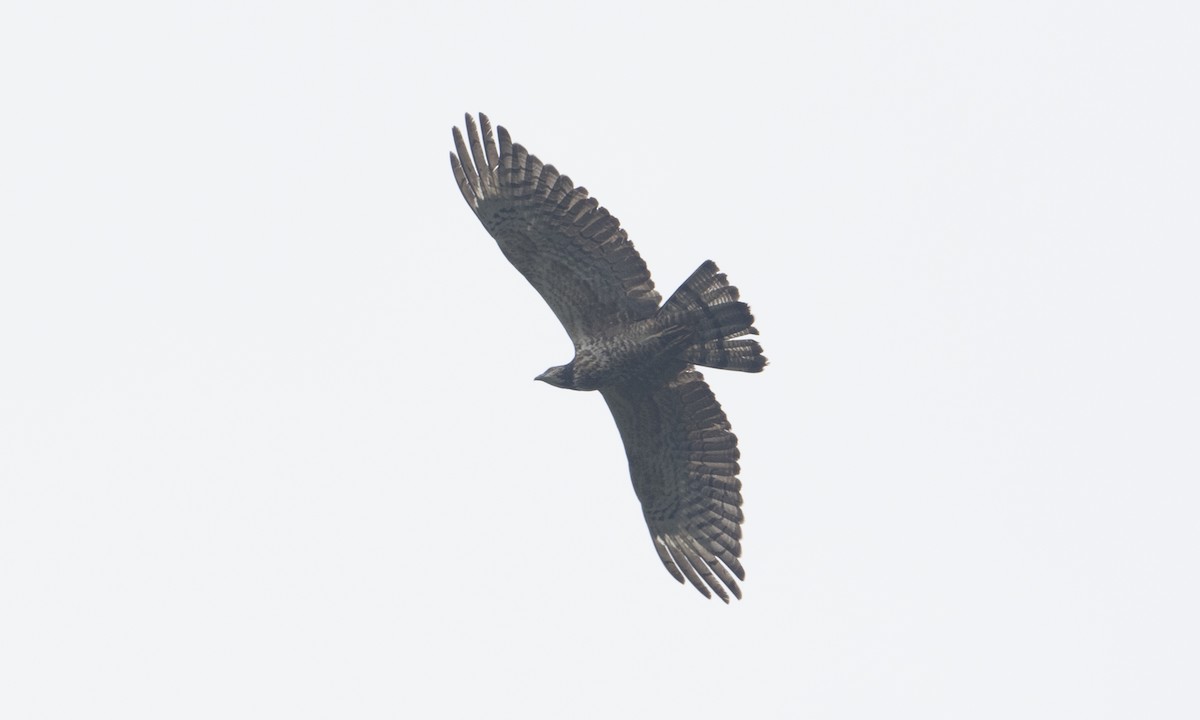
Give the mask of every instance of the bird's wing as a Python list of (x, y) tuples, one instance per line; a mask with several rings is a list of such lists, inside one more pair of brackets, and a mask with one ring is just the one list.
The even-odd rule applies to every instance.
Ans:
[(546, 301), (577, 345), (582, 337), (599, 334), (610, 327), (652, 317), (662, 300), (654, 288), (648, 269), (617, 220), (593, 198), (550, 165), (544, 165), (519, 144), (513, 144), (505, 128), (498, 127), (498, 149), (487, 117), (481, 113), (482, 138), (471, 115), (466, 115), (466, 141), (457, 127), (453, 131), (456, 151), (450, 154), (452, 168), (463, 196), (510, 262), (521, 272)]
[(617, 425), (627, 453), (633, 485), (642, 507), (656, 550), (667, 570), (681, 583), (687, 580), (708, 598), (711, 590), (728, 603), (726, 588), (739, 599), (742, 595), (735, 578), (744, 580), (740, 544), (742, 515), (737, 440), (723, 411), (700, 373), (687, 369), (668, 382), (655, 386), (628, 384), (602, 390)]

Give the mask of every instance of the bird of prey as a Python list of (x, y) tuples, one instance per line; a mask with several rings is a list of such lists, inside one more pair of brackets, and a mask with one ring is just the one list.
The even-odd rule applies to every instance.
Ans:
[(707, 598), (713, 592), (728, 604), (730, 593), (740, 599), (742, 498), (740, 490), (737, 440), (722, 409), (694, 365), (757, 373), (767, 364), (758, 341), (746, 336), (757, 334), (748, 305), (711, 260), (703, 263), (664, 304), (655, 290), (648, 269), (617, 220), (571, 180), (512, 141), (504, 127), (497, 127), (498, 147), (488, 118), (480, 113), (478, 126), (468, 113), (465, 138), (455, 126), (451, 168), (464, 199), (516, 269), (534, 286), (561, 322), (576, 348), (572, 362), (549, 369), (536, 378), (559, 388), (599, 391), (609, 406), (625, 448), (633, 484), (659, 558), (676, 581), (688, 581)]

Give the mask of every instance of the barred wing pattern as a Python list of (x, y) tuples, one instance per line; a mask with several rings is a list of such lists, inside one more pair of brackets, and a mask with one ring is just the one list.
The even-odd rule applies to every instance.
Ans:
[(742, 595), (734, 576), (744, 581), (745, 573), (739, 559), (742, 515), (737, 440), (722, 409), (700, 373), (689, 369), (662, 386), (623, 385), (601, 391), (615, 419), (627, 453), (632, 480), (658, 555), (669, 572), (680, 582), (688, 581), (708, 598), (710, 590), (729, 603), (727, 590), (740, 599)]
[(456, 151), (450, 154), (452, 169), (464, 198), (508, 259), (544, 298), (577, 346), (584, 337), (603, 332), (611, 327), (653, 317), (661, 301), (645, 264), (617, 220), (581, 187), (575, 187), (568, 176), (559, 174), (553, 165), (545, 165), (512, 140), (504, 127), (498, 127), (498, 149), (488, 116), (479, 114), (482, 137), (471, 115), (466, 116), (467, 139), (456, 127), (453, 131)]

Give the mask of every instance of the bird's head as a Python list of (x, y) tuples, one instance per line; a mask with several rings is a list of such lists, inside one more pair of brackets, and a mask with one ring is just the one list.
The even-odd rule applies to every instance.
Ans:
[(574, 387), (574, 374), (571, 365), (551, 367), (534, 379), (541, 381), (560, 388), (570, 389)]

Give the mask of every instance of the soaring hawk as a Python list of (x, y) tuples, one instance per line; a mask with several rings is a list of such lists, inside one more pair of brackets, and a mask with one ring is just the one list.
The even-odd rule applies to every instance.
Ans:
[(758, 373), (767, 363), (755, 335), (751, 311), (712, 261), (705, 261), (663, 305), (647, 268), (617, 220), (569, 179), (513, 142), (504, 127), (498, 127), (498, 148), (487, 116), (479, 114), (482, 135), (469, 113), (466, 117), (466, 140), (457, 127), (452, 130), (456, 150), (449, 157), (461, 194), (507, 258), (538, 291), (562, 323), (575, 346), (575, 356), (569, 364), (550, 368), (537, 378), (559, 388), (600, 391), (612, 412), (626, 451), (631, 478), (659, 558), (676, 581), (689, 582), (709, 599), (713, 591), (728, 604), (730, 592), (740, 599), (742, 497), (740, 491), (737, 440), (719, 403), (694, 365)]

